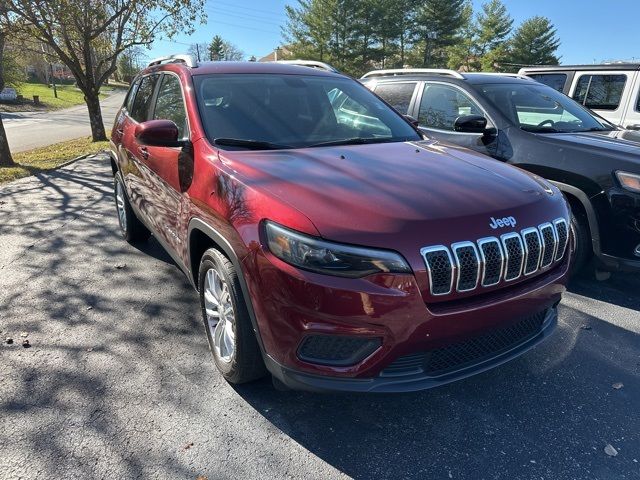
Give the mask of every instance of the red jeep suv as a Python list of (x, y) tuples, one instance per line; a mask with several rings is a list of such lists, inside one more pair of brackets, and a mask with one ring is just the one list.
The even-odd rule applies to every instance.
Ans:
[(423, 138), (407, 120), (357, 81), (336, 73), (292, 65), (218, 62), (198, 64), (186, 55), (157, 59), (134, 81), (113, 128), (111, 144), (116, 204), (122, 235), (130, 242), (146, 240), (152, 232), (199, 291), (204, 324), (215, 363), (229, 383), (247, 382), (271, 372), (277, 385), (296, 389), (388, 392), (418, 390), (443, 384), (493, 367), (524, 352), (550, 334), (556, 323), (556, 307), (564, 290), (572, 247), (567, 203), (557, 189), (540, 178), (468, 150)]

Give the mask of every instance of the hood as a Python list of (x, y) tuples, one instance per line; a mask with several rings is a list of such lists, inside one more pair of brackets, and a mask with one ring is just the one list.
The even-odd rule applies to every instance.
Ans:
[(625, 130), (613, 130), (615, 131), (603, 132), (565, 133), (538, 135), (546, 141), (557, 144), (561, 144), (566, 148), (573, 148), (587, 151), (591, 154), (620, 158), (622, 156), (628, 159), (633, 159), (640, 164), (640, 132)]
[(492, 218), (514, 217), (517, 223), (515, 231), (566, 215), (566, 205), (558, 191), (551, 195), (545, 191), (546, 182), (521, 170), (461, 148), (434, 142), (395, 143), (269, 151), (232, 151), (220, 152), (221, 159), (241, 175), (248, 186), (265, 190), (290, 204), (309, 218), (323, 237), (335, 241), (397, 250), (409, 257), (418, 254), (422, 246), (476, 239), (487, 236), (499, 236), (512, 228), (491, 229)]

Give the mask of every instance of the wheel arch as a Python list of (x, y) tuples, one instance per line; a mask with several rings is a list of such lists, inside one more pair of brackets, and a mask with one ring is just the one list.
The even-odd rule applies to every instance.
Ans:
[(574, 186), (550, 180), (550, 182), (560, 189), (567, 199), (572, 209), (578, 208), (586, 216), (591, 236), (593, 251), (596, 256), (600, 255), (601, 251), (600, 233), (598, 219), (595, 211), (587, 195), (581, 190)]
[(242, 292), (252, 324), (255, 335), (264, 357), (266, 354), (259, 330), (254, 308), (241, 264), (239, 259), (230, 243), (218, 232), (212, 227), (202, 220), (198, 218), (192, 218), (189, 224), (188, 231), (188, 259), (189, 263), (188, 270), (190, 273), (190, 280), (195, 288), (199, 290), (198, 279), (200, 261), (205, 251), (210, 248), (215, 248), (224, 254), (233, 265), (236, 271)]

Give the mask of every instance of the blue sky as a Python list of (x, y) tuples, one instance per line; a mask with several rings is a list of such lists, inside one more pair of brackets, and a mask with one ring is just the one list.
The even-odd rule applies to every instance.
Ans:
[[(640, 44), (638, 40), (637, 23), (640, 16), (640, 0), (619, 0), (615, 2), (607, 2), (592, 0), (503, 0), (515, 21), (516, 25), (526, 18), (537, 15), (548, 16), (556, 27), (561, 41), (559, 52), (561, 63), (597, 63), (609, 60), (640, 60)], [(208, 24), (197, 26), (194, 35), (176, 37), (174, 42), (163, 40), (155, 43), (148, 56), (153, 57), (186, 51), (188, 43), (207, 42), (216, 34), (234, 43), (249, 56), (254, 55), (258, 57), (265, 55), (283, 42), (280, 27), (286, 19), (283, 6), (297, 2), (282, 0), (207, 0), (206, 9), (208, 16)], [(476, 9), (487, 0), (472, 0)]]

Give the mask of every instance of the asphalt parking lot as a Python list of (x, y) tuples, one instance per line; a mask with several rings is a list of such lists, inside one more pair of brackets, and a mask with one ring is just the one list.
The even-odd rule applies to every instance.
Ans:
[[(549, 340), (517, 360), (472, 378), (418, 394), (386, 395), (324, 395), (275, 391), (268, 380), (232, 389), (214, 369), (201, 323), (196, 293), (154, 239), (137, 250), (118, 237), (109, 166), (104, 157), (83, 160), (52, 173), (28, 178), (0, 187), (0, 416), (0, 478), (197, 478), (282, 478), (629, 479), (640, 477), (640, 277), (617, 274), (604, 283), (582, 277), (571, 286), (560, 307), (559, 328)], [(604, 453), (607, 443), (616, 448), (616, 457)], [(31, 348), (21, 345), (26, 337)]]

